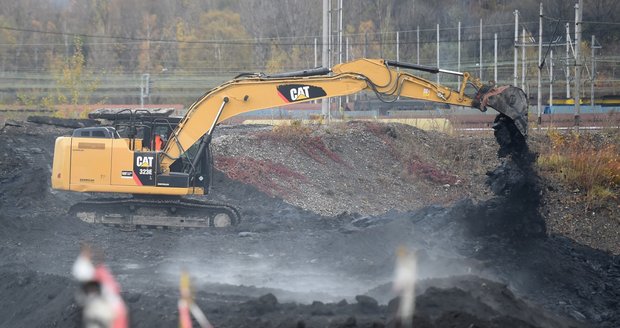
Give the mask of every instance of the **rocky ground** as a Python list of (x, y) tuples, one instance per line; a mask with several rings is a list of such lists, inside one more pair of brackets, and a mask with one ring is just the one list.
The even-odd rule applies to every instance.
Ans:
[[(497, 159), (497, 142), (490, 135), (446, 136), (405, 126), (355, 122), (331, 127), (295, 126), (273, 130), (266, 127), (221, 127), (213, 141), (217, 171), (211, 198), (237, 205), (245, 219), (238, 227), (203, 231), (140, 230), (129, 232), (110, 227), (89, 225), (64, 214), (70, 206), (88, 196), (50, 190), (49, 178), (54, 138), (71, 130), (17, 121), (19, 126), (6, 126), (0, 133), (0, 327), (78, 327), (80, 312), (73, 298), (77, 286), (68, 273), (82, 243), (87, 242), (99, 252), (119, 280), (131, 313), (132, 327), (176, 326), (177, 283), (181, 269), (190, 271), (197, 291), (196, 300), (216, 327), (368, 327), (397, 326), (393, 318), (398, 300), (391, 289), (396, 250), (400, 245), (416, 252), (419, 273), (414, 327), (619, 327), (620, 267), (617, 245), (617, 212), (601, 210), (597, 220), (580, 219), (583, 208), (559, 198), (574, 192), (545, 177), (539, 178), (530, 153)], [(606, 219), (610, 231), (599, 241), (592, 225)], [(545, 141), (535, 136), (528, 141), (534, 150)]]

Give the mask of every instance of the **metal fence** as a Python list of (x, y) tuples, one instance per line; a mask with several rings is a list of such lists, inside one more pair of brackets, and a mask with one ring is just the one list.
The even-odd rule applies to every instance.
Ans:
[[(411, 29), (381, 33), (343, 34), (341, 47), (336, 43), (339, 38), (333, 37), (334, 44), (330, 56), (332, 64), (361, 57), (395, 59), (402, 61), (435, 66), (450, 70), (467, 71), (485, 81), (494, 80), (499, 84), (514, 84), (516, 71), (517, 86), (522, 87), (532, 99), (536, 99), (538, 53), (536, 37), (530, 31), (537, 30), (538, 21), (527, 21), (522, 18), (518, 26), (518, 39), (515, 43), (515, 22), (504, 22), (500, 24), (489, 24), (482, 21), (480, 25), (466, 27), (457, 22), (451, 26), (411, 27)], [(84, 85), (96, 85), (89, 98), (90, 102), (111, 103), (140, 103), (141, 74), (149, 73), (152, 82), (150, 95), (144, 103), (179, 103), (188, 104), (207, 90), (235, 76), (246, 69), (239, 67), (221, 70), (216, 63), (203, 66), (197, 62), (192, 69), (164, 69), (158, 71), (127, 73), (101, 72), (96, 68), (86, 67), (93, 72), (81, 81)], [(7, 71), (0, 71), (0, 104), (8, 105), (15, 104), (41, 106), (41, 99), (70, 92), (58, 84), (58, 77), (45, 69), (28, 67), (18, 68)], [(251, 46), (255, 55), (251, 63), (242, 63), (242, 67), (252, 67), (250, 71), (266, 71), (274, 69), (269, 64), (269, 48), (276, 44), (287, 56), (279, 64), (279, 70), (295, 70), (308, 68), (320, 63), (320, 38), (315, 35), (292, 40), (288, 38), (257, 40)], [(554, 92), (554, 98), (567, 98), (574, 78), (572, 52), (573, 44), (567, 41), (568, 35), (552, 35), (548, 33), (544, 35), (546, 65), (543, 70), (542, 87), (543, 103), (547, 104), (550, 92)], [(585, 58), (581, 92), (584, 99), (620, 94), (620, 54), (607, 54), (597, 48), (590, 52), (588, 43), (583, 43), (582, 48)], [(421, 76), (456, 89), (457, 76), (435, 76), (422, 72), (417, 72)], [(518, 58), (515, 65), (515, 44)], [(218, 60), (227, 61), (225, 55)]]

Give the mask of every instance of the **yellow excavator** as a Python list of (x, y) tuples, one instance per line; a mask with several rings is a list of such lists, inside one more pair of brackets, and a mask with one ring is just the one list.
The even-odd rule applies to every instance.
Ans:
[[(187, 227), (222, 227), (236, 225), (240, 220), (239, 211), (230, 205), (189, 198), (183, 196), (208, 194), (211, 182), (212, 157), (209, 146), (214, 129), (219, 122), (246, 112), (324, 98), (348, 95), (367, 90), (374, 92), (379, 99), (386, 100), (402, 97), (475, 108), (485, 111), (488, 106), (499, 112), (496, 122), (508, 122), (512, 134), (524, 142), (527, 134), (527, 98), (521, 89), (511, 86), (498, 87), (485, 85), (468, 74), (431, 67), (379, 59), (359, 59), (327, 68), (317, 68), (301, 71), (275, 74), (251, 73), (243, 74), (206, 92), (190, 106), (184, 117), (177, 121), (160, 118), (146, 120), (134, 119), (136, 111), (129, 111), (128, 121), (113, 127), (93, 127), (76, 129), (70, 137), (65, 136), (56, 138), (51, 181), (53, 189), (93, 193), (106, 193), (132, 195), (124, 198), (96, 198), (78, 203), (70, 211), (85, 222), (125, 226)], [(457, 91), (410, 74), (407, 69), (462, 76), (462, 83)], [(467, 85), (473, 86), (477, 93), (471, 97), (464, 94)], [(165, 144), (158, 140), (161, 130), (165, 131)]]

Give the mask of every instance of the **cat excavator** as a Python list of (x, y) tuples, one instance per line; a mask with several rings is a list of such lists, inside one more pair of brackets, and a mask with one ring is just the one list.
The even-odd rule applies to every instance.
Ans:
[[(106, 193), (116, 197), (94, 198), (73, 205), (69, 211), (85, 222), (131, 227), (142, 226), (195, 228), (232, 226), (238, 224), (241, 218), (237, 209), (227, 204), (197, 199), (186, 195), (205, 195), (209, 193), (212, 177), (212, 158), (209, 145), (217, 124), (231, 117), (252, 111), (325, 98), (349, 95), (364, 91), (373, 91), (380, 100), (390, 101), (401, 97), (474, 108), (485, 112), (488, 106), (499, 112), (496, 123), (520, 143), (524, 143), (527, 135), (527, 97), (521, 89), (511, 86), (498, 87), (483, 83), (469, 74), (420, 65), (380, 59), (358, 59), (328, 68), (316, 68), (300, 71), (274, 74), (245, 73), (206, 92), (191, 105), (184, 116), (176, 121), (165, 118), (136, 119), (135, 117), (149, 118), (149, 115), (136, 115), (139, 111), (129, 111), (127, 119), (114, 126), (102, 126), (76, 129), (71, 136), (64, 136), (56, 138), (51, 179), (53, 189), (89, 193)], [(462, 81), (457, 91), (414, 75), (408, 70), (415, 70), (438, 74), (459, 75)], [(467, 86), (473, 86), (476, 95), (468, 96), (465, 92)], [(161, 130), (165, 141), (154, 142)]]

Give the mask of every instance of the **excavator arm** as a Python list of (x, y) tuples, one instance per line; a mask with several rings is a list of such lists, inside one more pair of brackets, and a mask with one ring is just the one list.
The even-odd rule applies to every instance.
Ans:
[[(486, 86), (466, 73), (453, 72), (431, 67), (374, 59), (360, 59), (337, 65), (330, 69), (320, 68), (297, 72), (270, 75), (258, 74), (245, 74), (208, 91), (189, 107), (188, 111), (170, 137), (160, 157), (160, 171), (165, 174), (170, 172), (170, 165), (182, 156), (190, 147), (201, 139), (207, 143), (217, 123), (237, 115), (252, 111), (324, 98), (349, 95), (365, 90), (372, 90), (380, 99), (402, 97), (475, 108), (485, 111), (488, 105), (512, 120), (520, 133), (525, 137), (527, 133), (527, 99), (522, 90), (512, 86), (502, 87)], [(443, 73), (463, 76), (459, 90), (454, 90), (396, 68), (416, 69), (433, 73)], [(465, 95), (465, 88), (469, 83), (479, 91), (474, 98)]]

